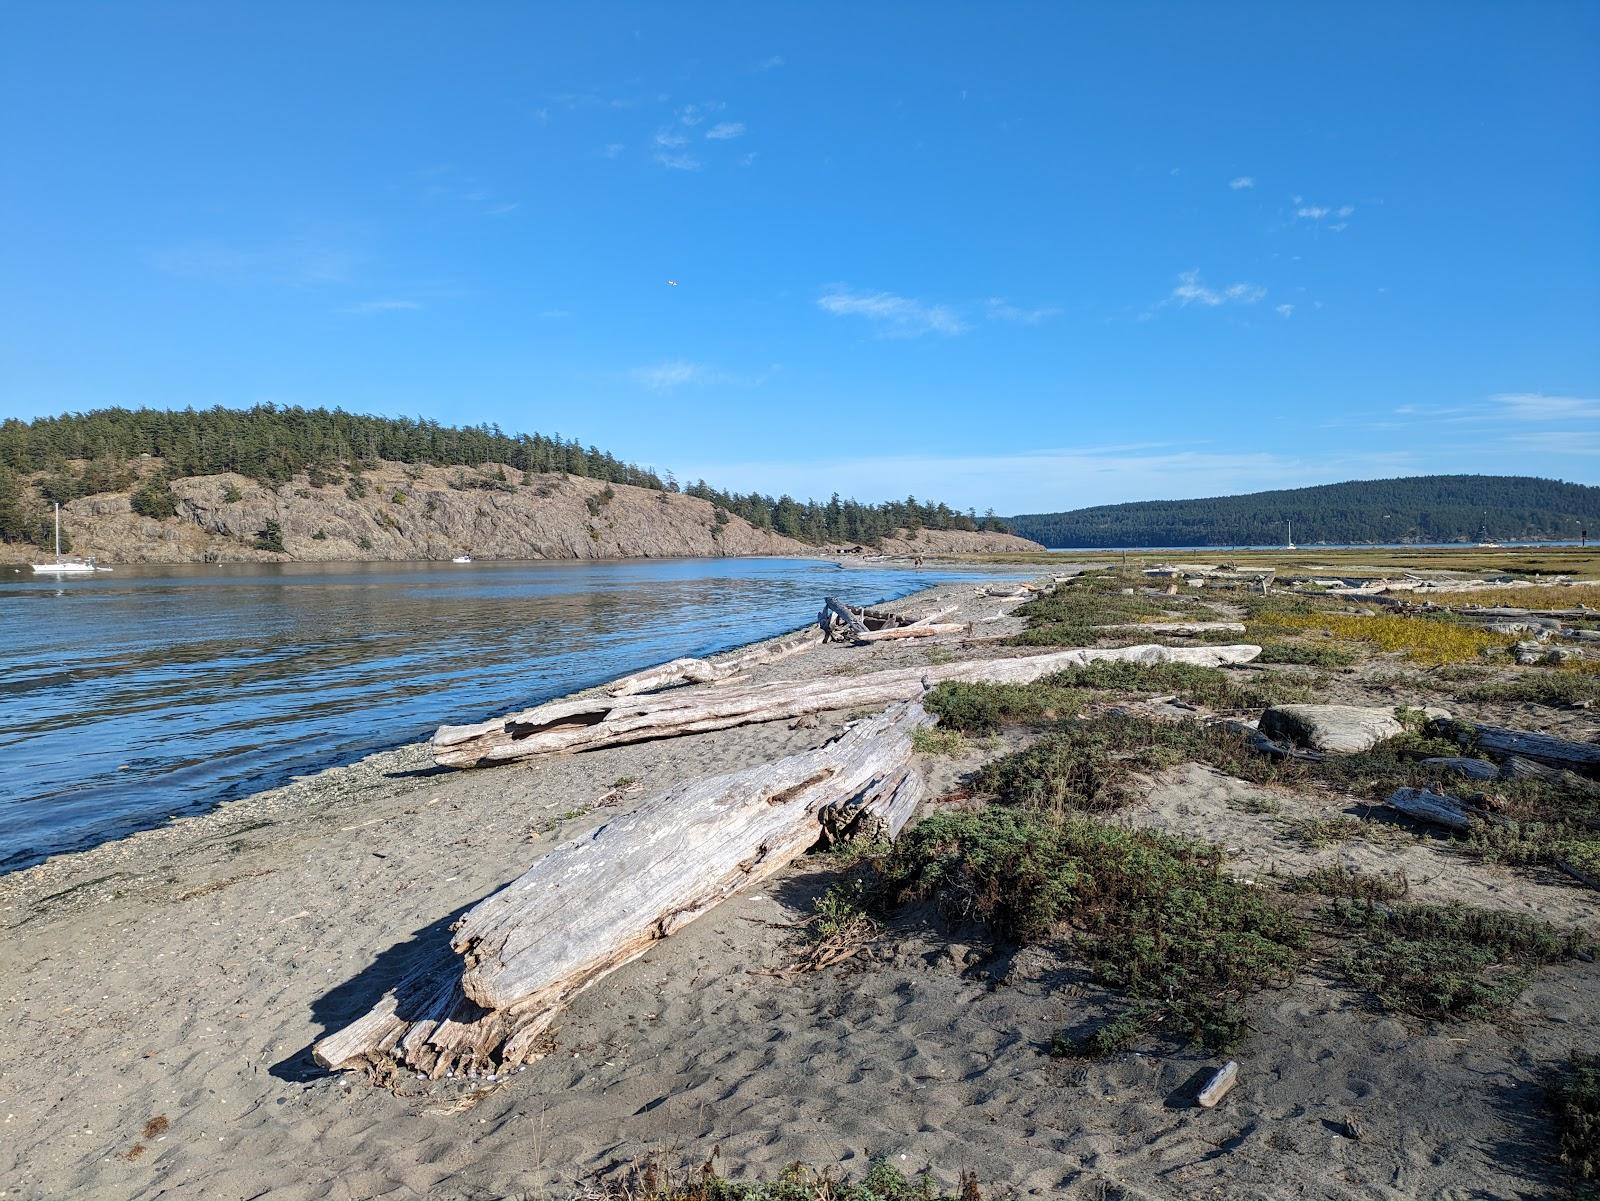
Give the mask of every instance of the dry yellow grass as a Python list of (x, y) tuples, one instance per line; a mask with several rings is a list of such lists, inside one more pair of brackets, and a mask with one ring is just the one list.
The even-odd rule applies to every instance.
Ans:
[(1585, 584), (1581, 585), (1540, 587), (1533, 586), (1441, 594), (1436, 602), (1453, 607), (1470, 606), (1499, 606), (1535, 609), (1570, 609), (1583, 606), (1600, 610), (1600, 585)]
[(1327, 613), (1305, 614), (1268, 614), (1258, 618), (1259, 624), (1287, 628), (1325, 631), (1339, 638), (1366, 642), (1388, 652), (1402, 652), (1415, 662), (1433, 665), (1466, 661), (1478, 658), (1485, 652), (1502, 651), (1516, 641), (1514, 636), (1489, 633), (1472, 627), (1432, 618), (1381, 615), (1368, 617)]

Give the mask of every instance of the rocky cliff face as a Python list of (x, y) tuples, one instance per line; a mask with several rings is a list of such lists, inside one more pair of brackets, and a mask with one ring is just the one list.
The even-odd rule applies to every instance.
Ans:
[[(133, 513), (128, 493), (110, 493), (76, 499), (62, 508), (74, 552), (108, 562), (446, 560), (465, 553), (481, 559), (572, 559), (746, 555), (818, 555), (820, 549), (755, 527), (731, 514), (720, 523), (713, 504), (693, 497), (560, 475), (531, 476), (505, 469), (503, 482), (491, 471), (386, 464), (359, 476), (317, 486), (305, 475), (275, 488), (232, 474), (181, 479), (172, 484), (179, 515), (158, 520)], [(1040, 548), (1012, 536), (925, 531), (895, 552), (928, 554)], [(271, 520), (281, 527), (284, 554), (258, 549), (253, 543)], [(21, 562), (40, 557), (34, 547), (0, 544), (0, 562)]]

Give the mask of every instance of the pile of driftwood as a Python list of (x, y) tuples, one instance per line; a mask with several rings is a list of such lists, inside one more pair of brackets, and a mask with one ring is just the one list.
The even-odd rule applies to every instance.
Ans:
[[(434, 738), (435, 757), (442, 765), (471, 766), (835, 711), (882, 710), (823, 746), (748, 769), (687, 781), (641, 802), (634, 811), (552, 849), (520, 877), (470, 909), (452, 928), (451, 938), (362, 1018), (316, 1043), (314, 1057), (329, 1069), (364, 1069), (379, 1081), (402, 1071), (433, 1076), (491, 1073), (539, 1057), (544, 1034), (569, 999), (736, 892), (769, 877), (811, 847), (863, 831), (893, 837), (922, 799), (923, 780), (912, 764), (912, 732), (933, 721), (920, 704), (924, 691), (946, 680), (1026, 683), (1072, 666), (1103, 659), (1214, 665), (1250, 662), (1258, 646), (1147, 647), (1092, 648), (795, 682), (730, 684), (721, 676), (648, 695), (636, 691), (652, 680), (669, 684), (694, 679), (685, 669), (661, 669), (619, 682), (604, 695), (556, 702), (478, 726), (442, 728)], [(769, 655), (804, 647), (786, 642), (749, 652)]]
[(936, 619), (953, 611), (953, 605), (916, 619), (884, 611), (864, 608), (854, 609), (832, 597), (826, 597), (823, 608), (817, 616), (824, 642), (845, 639), (860, 644), (899, 639), (929, 637), (945, 634), (966, 632), (970, 627), (962, 623), (939, 623)]

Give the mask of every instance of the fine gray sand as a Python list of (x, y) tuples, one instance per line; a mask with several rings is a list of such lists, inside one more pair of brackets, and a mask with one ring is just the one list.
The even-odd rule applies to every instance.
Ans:
[[(1050, 1059), (1043, 1050), (1057, 1032), (1087, 1027), (1108, 1009), (1107, 995), (1048, 950), (988, 960), (977, 937), (908, 911), (858, 958), (819, 973), (776, 973), (797, 956), (795, 923), (833, 877), (825, 862), (805, 860), (754, 893), (736, 897), (578, 997), (556, 1027), (553, 1053), (493, 1084), (412, 1080), (395, 1092), (317, 1070), (308, 1054), (312, 1041), (365, 1012), (462, 910), (522, 871), (545, 849), (681, 779), (756, 763), (825, 741), (851, 716), (843, 713), (470, 772), (434, 772), (424, 747), (407, 748), (0, 879), (0, 977), (9, 1019), (0, 1030), (0, 1191), (23, 1198), (563, 1198), (654, 1153), (696, 1166), (713, 1153), (730, 1176), (769, 1176), (794, 1161), (861, 1169), (882, 1156), (910, 1172), (930, 1167), (945, 1185), (970, 1168), (990, 1197), (1534, 1198), (1559, 1190), (1538, 1079), (1570, 1047), (1600, 1051), (1600, 966), (1582, 962), (1544, 970), (1505, 1026), (1430, 1024), (1374, 1014), (1338, 982), (1313, 975), (1256, 998), (1238, 1089), (1212, 1112), (1189, 1104), (1195, 1077), (1220, 1062), (1197, 1052), (1127, 1054), (1096, 1063)], [(1363, 867), (1406, 869), (1420, 898), (1502, 906), (1567, 924), (1596, 924), (1596, 895), (1556, 879), (1462, 864), (1409, 833), (1308, 850), (1285, 833), (1297, 818), (1347, 812), (1349, 798), (1268, 792), (1190, 765), (1165, 774), (1119, 820), (1184, 832), (1227, 847), (1231, 870), (1248, 877), (1352, 857)], [(760, 670), (760, 678), (818, 676), (927, 661), (929, 646), (819, 647)], [(1012, 607), (961, 582), (899, 603), (916, 612), (960, 601), (960, 621), (991, 617)], [(936, 795), (976, 761), (927, 761)], [(976, 626), (981, 639), (1021, 628), (1006, 616)], [(938, 654), (994, 653), (956, 640)]]

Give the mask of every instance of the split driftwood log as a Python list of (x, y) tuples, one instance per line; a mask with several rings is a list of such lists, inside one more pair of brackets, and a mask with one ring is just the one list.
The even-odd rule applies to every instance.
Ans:
[(809, 627), (798, 633), (779, 640), (758, 645), (715, 663), (700, 658), (681, 658), (619, 679), (606, 686), (605, 690), (609, 695), (622, 696), (644, 693), (683, 683), (712, 683), (731, 680), (757, 666), (783, 659), (822, 644), (823, 636), (821, 629)]
[(636, 811), (551, 850), (520, 877), (470, 909), (453, 927), (448, 947), (429, 959), (363, 1017), (315, 1044), (316, 1061), (331, 1069), (364, 1068), (380, 1081), (404, 1070), (438, 1077), (450, 1072), (491, 1072), (539, 1057), (541, 1038), (571, 996), (640, 955), (729, 896), (774, 874), (812, 846), (860, 831), (894, 836), (921, 798), (921, 776), (910, 768), (913, 730), (933, 720), (915, 701), (896, 705), (824, 746), (764, 765), (687, 782), (644, 801)]
[(1452, 797), (1421, 788), (1403, 787), (1396, 790), (1387, 800), (1387, 806), (1410, 818), (1460, 833), (1466, 833), (1471, 828), (1471, 816), (1460, 801)]
[(1465, 746), (1474, 746), (1481, 751), (1501, 760), (1514, 756), (1559, 768), (1590, 774), (1600, 773), (1600, 745), (1578, 742), (1544, 734), (1457, 720), (1439, 719), (1429, 723), (1429, 732), (1455, 740)]
[(634, 697), (591, 696), (553, 702), (484, 723), (439, 728), (432, 742), (435, 761), (443, 766), (472, 767), (528, 758), (551, 752), (578, 751), (842, 710), (878, 709), (895, 702), (919, 698), (925, 690), (947, 681), (1026, 683), (1063, 670), (1107, 659), (1151, 664), (1177, 662), (1209, 666), (1248, 663), (1261, 653), (1257, 645), (1226, 645), (1177, 648), (1143, 644), (1124, 648), (1081, 648), (1034, 656), (988, 659), (793, 682), (694, 686)]

